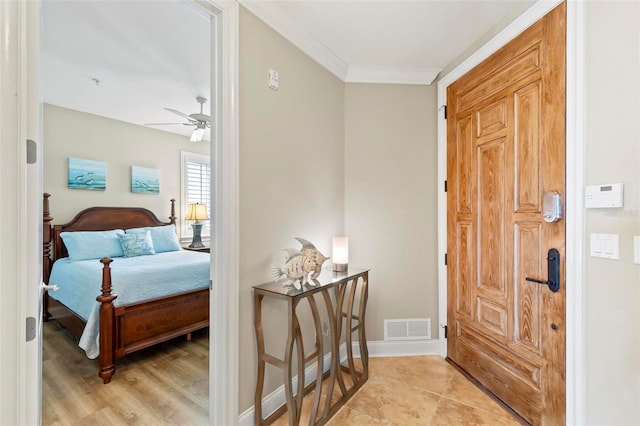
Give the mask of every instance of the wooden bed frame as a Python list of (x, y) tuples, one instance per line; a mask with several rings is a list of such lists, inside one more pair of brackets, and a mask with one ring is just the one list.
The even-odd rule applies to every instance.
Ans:
[[(111, 293), (111, 275), (110, 264), (113, 260), (109, 258), (99, 260), (103, 265), (101, 293), (95, 299), (100, 302), (99, 339), (99, 375), (105, 384), (109, 383), (115, 372), (115, 360), (127, 354), (182, 335), (190, 337), (190, 333), (209, 326), (209, 289), (202, 289), (128, 305), (114, 306), (113, 302), (118, 296)], [(171, 214), (169, 222), (162, 222), (149, 210), (142, 208), (108, 207), (92, 207), (79, 212), (73, 220), (63, 225), (53, 225), (49, 207), (49, 194), (45, 193), (43, 199), (43, 282), (48, 283), (53, 262), (69, 255), (60, 235), (64, 231), (95, 231), (175, 224), (175, 200), (171, 199)], [(61, 303), (44, 294), (44, 320), (55, 319), (72, 333), (76, 338), (80, 337), (85, 326), (85, 321)]]

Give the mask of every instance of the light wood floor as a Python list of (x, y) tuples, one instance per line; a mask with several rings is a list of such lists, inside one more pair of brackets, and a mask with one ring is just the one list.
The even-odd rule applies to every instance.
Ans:
[(191, 343), (181, 338), (129, 355), (118, 361), (115, 374), (110, 384), (104, 385), (98, 375), (98, 360), (89, 360), (74, 339), (52, 321), (44, 324), (43, 337), (42, 425), (206, 425), (208, 417), (208, 332), (204, 330), (194, 333)]
[[(208, 338), (207, 332), (195, 334), (191, 342), (178, 339), (129, 356), (119, 361), (116, 373), (109, 385), (103, 385), (97, 374), (97, 360), (89, 360), (71, 337), (52, 322), (44, 324), (43, 363), (43, 425), (206, 425), (208, 417)], [(370, 379), (363, 387), (329, 422), (329, 426), (356, 425), (516, 425), (520, 424), (506, 411), (482, 392), (443, 359), (436, 356), (394, 358), (370, 358)], [(274, 424), (288, 425), (286, 414)], [(308, 414), (303, 413), (303, 424), (308, 424)]]

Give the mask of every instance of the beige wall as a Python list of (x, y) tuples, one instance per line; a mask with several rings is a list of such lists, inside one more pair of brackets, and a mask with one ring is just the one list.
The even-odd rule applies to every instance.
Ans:
[[(43, 114), (44, 166), (44, 191), (52, 194), (50, 200), (52, 215), (56, 224), (69, 222), (81, 209), (93, 206), (138, 206), (150, 209), (162, 220), (168, 221), (171, 197), (177, 199), (176, 212), (179, 221), (183, 215), (180, 211), (180, 196), (181, 150), (209, 154), (209, 142), (191, 143), (187, 137), (52, 105), (45, 104)], [(87, 159), (106, 162), (107, 171), (106, 191), (88, 191), (67, 188), (68, 157)], [(160, 169), (160, 195), (130, 193), (131, 166)]]
[[(293, 237), (303, 237), (315, 243), (325, 255), (330, 255), (331, 236), (343, 233), (344, 219), (344, 84), (248, 12), (241, 7), (240, 22), (240, 291), (239, 343), (240, 347), (239, 408), (241, 413), (253, 405), (256, 375), (256, 354), (251, 287), (272, 280), (270, 264), (282, 265), (284, 261), (283, 247), (299, 247)], [(263, 306), (263, 321), (269, 325), (266, 335), (267, 351), (276, 355), (283, 353), (286, 333), (286, 303), (269, 300)], [(281, 383), (282, 373), (268, 366), (265, 396)], [(279, 71), (280, 87), (277, 92), (266, 87), (269, 68)]]
[[(640, 235), (640, 2), (585, 2), (586, 21), (585, 56), (586, 62), (585, 115), (585, 185), (623, 182), (624, 186), (624, 208), (612, 209), (585, 209), (585, 275), (584, 289), (586, 300), (585, 312), (586, 404), (586, 420), (589, 425), (640, 425), (640, 266), (633, 263), (633, 235)], [(589, 233), (610, 233), (620, 235), (620, 260), (611, 260), (589, 257)]]
[(371, 267), (367, 327), (367, 340), (382, 341), (384, 336), (384, 319), (419, 318), (432, 318), (432, 338), (438, 338), (437, 223), (437, 193), (436, 86), (389, 85), (375, 84), (346, 84), (345, 100), (345, 231), (350, 240), (350, 264)]

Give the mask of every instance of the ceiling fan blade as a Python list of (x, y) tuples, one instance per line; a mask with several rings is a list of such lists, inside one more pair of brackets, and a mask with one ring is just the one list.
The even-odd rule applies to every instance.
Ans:
[(154, 126), (171, 125), (179, 125), (188, 124), (189, 126), (189, 123), (146, 123), (143, 125), (150, 126)]
[(166, 110), (173, 113), (178, 115), (188, 120), (193, 120), (190, 116), (182, 112), (169, 108), (163, 108)]

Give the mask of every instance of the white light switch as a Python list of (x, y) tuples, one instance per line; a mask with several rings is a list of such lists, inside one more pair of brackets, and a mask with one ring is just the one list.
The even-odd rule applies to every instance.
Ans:
[(634, 263), (640, 265), (640, 236), (634, 236)]
[(604, 242), (604, 253), (608, 255), (612, 255), (613, 253), (613, 243), (611, 239), (605, 239)]
[(598, 257), (610, 259), (619, 259), (619, 235), (615, 234), (591, 234), (591, 246), (590, 253), (592, 257)]

